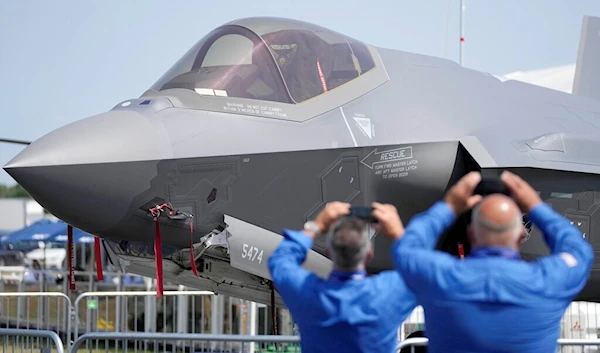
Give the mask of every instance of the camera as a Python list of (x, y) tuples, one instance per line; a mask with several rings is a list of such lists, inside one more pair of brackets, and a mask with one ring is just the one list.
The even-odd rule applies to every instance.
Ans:
[(358, 218), (368, 223), (376, 223), (379, 221), (372, 215), (373, 209), (372, 207), (351, 207), (350, 210), (349, 216), (353, 216)]
[[(436, 246), (456, 256), (461, 255), (461, 250), (458, 250), (462, 245), (465, 257), (470, 253), (471, 245), (467, 236), (467, 228), (471, 222), (472, 214), (472, 209), (458, 216), (453, 225), (448, 229), (444, 233), (441, 237), (441, 242)], [(483, 177), (473, 192), (474, 195), (480, 195), (483, 197), (497, 193), (506, 195), (511, 197), (510, 191), (498, 177)]]
[[(511, 196), (510, 192), (506, 186), (499, 178), (491, 177), (484, 177), (479, 183), (472, 194), (476, 195), (480, 195), (483, 197), (496, 193), (503, 194), (510, 197)], [(470, 224), (471, 220), (472, 210), (466, 212), (465, 216), (468, 224)]]
[(503, 194), (510, 197), (511, 196), (509, 191), (505, 184), (498, 178), (488, 177), (482, 179), (475, 189), (473, 193), (474, 194), (480, 195), (484, 197), (491, 194), (498, 193)]

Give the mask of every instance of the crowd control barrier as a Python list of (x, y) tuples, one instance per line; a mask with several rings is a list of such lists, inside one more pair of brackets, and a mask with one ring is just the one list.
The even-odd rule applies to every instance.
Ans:
[(73, 344), (71, 352), (76, 352), (84, 347), (86, 351), (93, 350), (120, 351), (152, 352), (157, 351), (180, 352), (228, 352), (233, 353), (240, 352), (260, 353), (265, 352), (300, 353), (300, 336), (260, 335), (253, 336), (247, 335), (223, 335), (201, 334), (153, 333), (87, 333), (79, 337)]
[(2, 328), (0, 331), (0, 343), (1, 341), (2, 352), (40, 352), (44, 353), (49, 352), (64, 353), (64, 347), (62, 342), (58, 335), (53, 331), (45, 330), (17, 329), (8, 329)]

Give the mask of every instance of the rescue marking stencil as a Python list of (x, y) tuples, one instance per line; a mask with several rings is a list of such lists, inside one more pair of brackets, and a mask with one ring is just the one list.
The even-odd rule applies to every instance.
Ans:
[(374, 174), (380, 176), (384, 179), (392, 179), (405, 177), (409, 175), (409, 172), (417, 170), (418, 160), (413, 159), (412, 146), (396, 148), (379, 152), (377, 148), (376, 148), (360, 161), (361, 163), (374, 171)]
[(383, 163), (388, 163), (412, 158), (412, 146), (407, 147), (397, 148), (378, 152), (378, 149), (376, 148), (364, 158), (360, 162), (372, 170), (376, 164)]

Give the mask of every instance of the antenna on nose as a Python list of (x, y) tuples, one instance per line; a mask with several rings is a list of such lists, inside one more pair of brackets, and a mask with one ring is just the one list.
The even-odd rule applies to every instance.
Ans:
[(9, 139), (0, 138), (0, 142), (16, 144), (27, 145), (31, 144), (31, 142), (21, 140)]

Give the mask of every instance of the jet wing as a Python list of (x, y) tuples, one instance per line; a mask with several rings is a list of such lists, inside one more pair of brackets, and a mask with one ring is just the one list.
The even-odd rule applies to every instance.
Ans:
[[(462, 139), (463, 145), (483, 168), (528, 167), (600, 174), (600, 100), (600, 87), (598, 77), (600, 73), (600, 38), (596, 34), (600, 28), (600, 18), (586, 16), (583, 22), (572, 95), (517, 81), (510, 80), (502, 83), (512, 103), (499, 106), (506, 118), (501, 121), (491, 121), (486, 128), (473, 136)], [(518, 120), (514, 114), (519, 114)]]
[[(469, 136), (465, 136), (459, 140), (467, 150), (483, 168), (527, 167), (600, 174), (600, 102), (594, 99), (572, 95), (517, 81), (503, 82), (513, 99), (515, 106), (502, 108), (507, 119), (490, 119), (479, 129)], [(514, 115), (517, 111), (519, 115), (519, 120)]]

